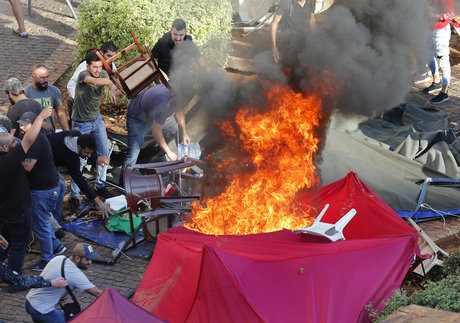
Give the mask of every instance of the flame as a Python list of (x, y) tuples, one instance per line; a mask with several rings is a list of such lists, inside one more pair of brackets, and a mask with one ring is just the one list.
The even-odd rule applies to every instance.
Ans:
[[(261, 112), (253, 108), (243, 108), (238, 111), (235, 120), (237, 130), (228, 122), (221, 122), (221, 129), (228, 135), (239, 136), (242, 143), (242, 149), (248, 157), (243, 166), (248, 166), (245, 171), (232, 175), (231, 181), (223, 193), (205, 201), (206, 207), (194, 202), (192, 222), (184, 225), (189, 228), (206, 234), (217, 235), (229, 234), (243, 235), (274, 231), (284, 228), (291, 229), (300, 228), (311, 224), (313, 220), (309, 215), (310, 210), (305, 210), (296, 199), (296, 194), (300, 189), (316, 187), (319, 181), (313, 161), (314, 154), (318, 149), (319, 138), (317, 134), (321, 119), (321, 109), (322, 101), (318, 95), (313, 93), (309, 94), (296, 93), (289, 88), (276, 85), (266, 93), (269, 106), (265, 111)], [(231, 161), (238, 162), (238, 158)]]

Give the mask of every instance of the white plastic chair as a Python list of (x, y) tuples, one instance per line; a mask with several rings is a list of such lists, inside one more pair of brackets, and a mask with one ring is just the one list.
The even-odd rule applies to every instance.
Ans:
[(326, 223), (321, 221), (322, 218), (329, 206), (327, 203), (312, 225), (299, 229), (292, 230), (293, 234), (304, 233), (324, 237), (334, 242), (338, 240), (346, 240), (343, 234), (343, 230), (345, 227), (351, 220), (357, 212), (354, 208), (349, 211), (339, 220), (334, 224)]

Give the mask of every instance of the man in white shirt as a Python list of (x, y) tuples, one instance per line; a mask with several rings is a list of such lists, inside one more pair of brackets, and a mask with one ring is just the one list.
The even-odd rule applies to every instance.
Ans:
[[(71, 290), (77, 288), (97, 297), (103, 292), (89, 281), (80, 269), (87, 269), (91, 262), (100, 256), (94, 251), (90, 245), (85, 243), (78, 243), (73, 250), (70, 258), (68, 259), (64, 256), (56, 256), (48, 263), (40, 275), (45, 279), (50, 280), (54, 279), (58, 277), (64, 276), (67, 281), (68, 285)], [(60, 301), (67, 293), (67, 289), (51, 287), (34, 288), (27, 294), (25, 307), (28, 314), (30, 314), (34, 322), (51, 322), (56, 323), (65, 322), (64, 313), (56, 308)], [(64, 260), (64, 275), (61, 275), (61, 267)]]

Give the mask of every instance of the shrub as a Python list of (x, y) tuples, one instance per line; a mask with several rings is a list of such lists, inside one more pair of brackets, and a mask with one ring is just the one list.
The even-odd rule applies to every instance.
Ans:
[[(227, 52), (222, 49), (222, 44), (229, 43), (231, 36), (232, 9), (229, 0), (91, 0), (85, 0), (79, 7), (80, 14), (77, 38), (77, 55), (79, 59), (83, 58), (87, 50), (91, 48), (97, 48), (105, 41), (112, 40), (120, 49), (125, 47), (133, 41), (129, 31), (133, 29), (141, 45), (148, 44), (151, 48), (164, 33), (170, 30), (173, 21), (178, 18), (184, 19), (187, 24), (187, 32), (191, 35), (210, 65), (223, 67), (226, 63), (228, 58)], [(131, 57), (122, 58), (121, 63), (125, 62)]]
[(383, 311), (378, 316), (372, 304), (366, 306), (372, 318), (377, 318), (377, 322), (382, 320), (401, 307), (413, 304), (454, 312), (460, 312), (460, 282), (460, 249), (458, 249), (445, 260), (446, 268), (437, 268), (437, 274), (432, 276), (432, 280), (435, 276), (437, 281), (431, 280), (427, 281), (422, 290), (415, 291), (411, 296), (407, 296), (404, 290), (398, 289), (392, 296), (391, 300), (388, 301)]

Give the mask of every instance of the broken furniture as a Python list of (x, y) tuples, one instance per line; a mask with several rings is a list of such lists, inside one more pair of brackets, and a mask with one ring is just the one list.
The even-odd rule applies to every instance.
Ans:
[(321, 221), (321, 220), (330, 205), (327, 203), (312, 225), (299, 229), (292, 230), (292, 232), (296, 234), (301, 233), (305, 233), (318, 236), (324, 237), (334, 242), (338, 240), (346, 240), (343, 234), (343, 230), (346, 226), (356, 214), (356, 210), (354, 208), (349, 211), (339, 220), (334, 224), (326, 223)]
[[(139, 93), (155, 81), (158, 80), (169, 88), (169, 84), (165, 76), (158, 66), (149, 47), (145, 45), (146, 51), (143, 50), (133, 30), (131, 32), (134, 42), (119, 52), (108, 60), (105, 60), (102, 54), (98, 52), (96, 52), (100, 58), (111, 80), (117, 87), (128, 99), (132, 99)], [(111, 64), (112, 62), (124, 55), (136, 47), (139, 53), (139, 54), (122, 66), (112, 71)]]
[(438, 258), (438, 252), (445, 256), (449, 256), (449, 254), (438, 246), (436, 244), (428, 235), (428, 234), (419, 227), (415, 222), (415, 221), (408, 217), (406, 219), (413, 228), (419, 232), (419, 241), (422, 240), (419, 246), (421, 254), (429, 254), (431, 258), (425, 259), (417, 259), (413, 271), (418, 274), (424, 276), (436, 265), (440, 266), (444, 266), (444, 262)]
[(142, 218), (141, 226), (143, 226), (144, 239), (155, 241), (155, 238), (149, 232), (147, 226), (148, 222), (154, 222), (156, 226), (156, 232), (159, 233), (159, 220), (169, 215), (193, 211), (190, 207), (181, 205), (187, 203), (200, 199), (198, 195), (188, 196), (165, 196), (162, 174), (181, 170), (195, 165), (194, 162), (183, 159), (178, 161), (131, 165), (126, 166), (124, 173), (124, 181), (126, 197), (130, 212)]

